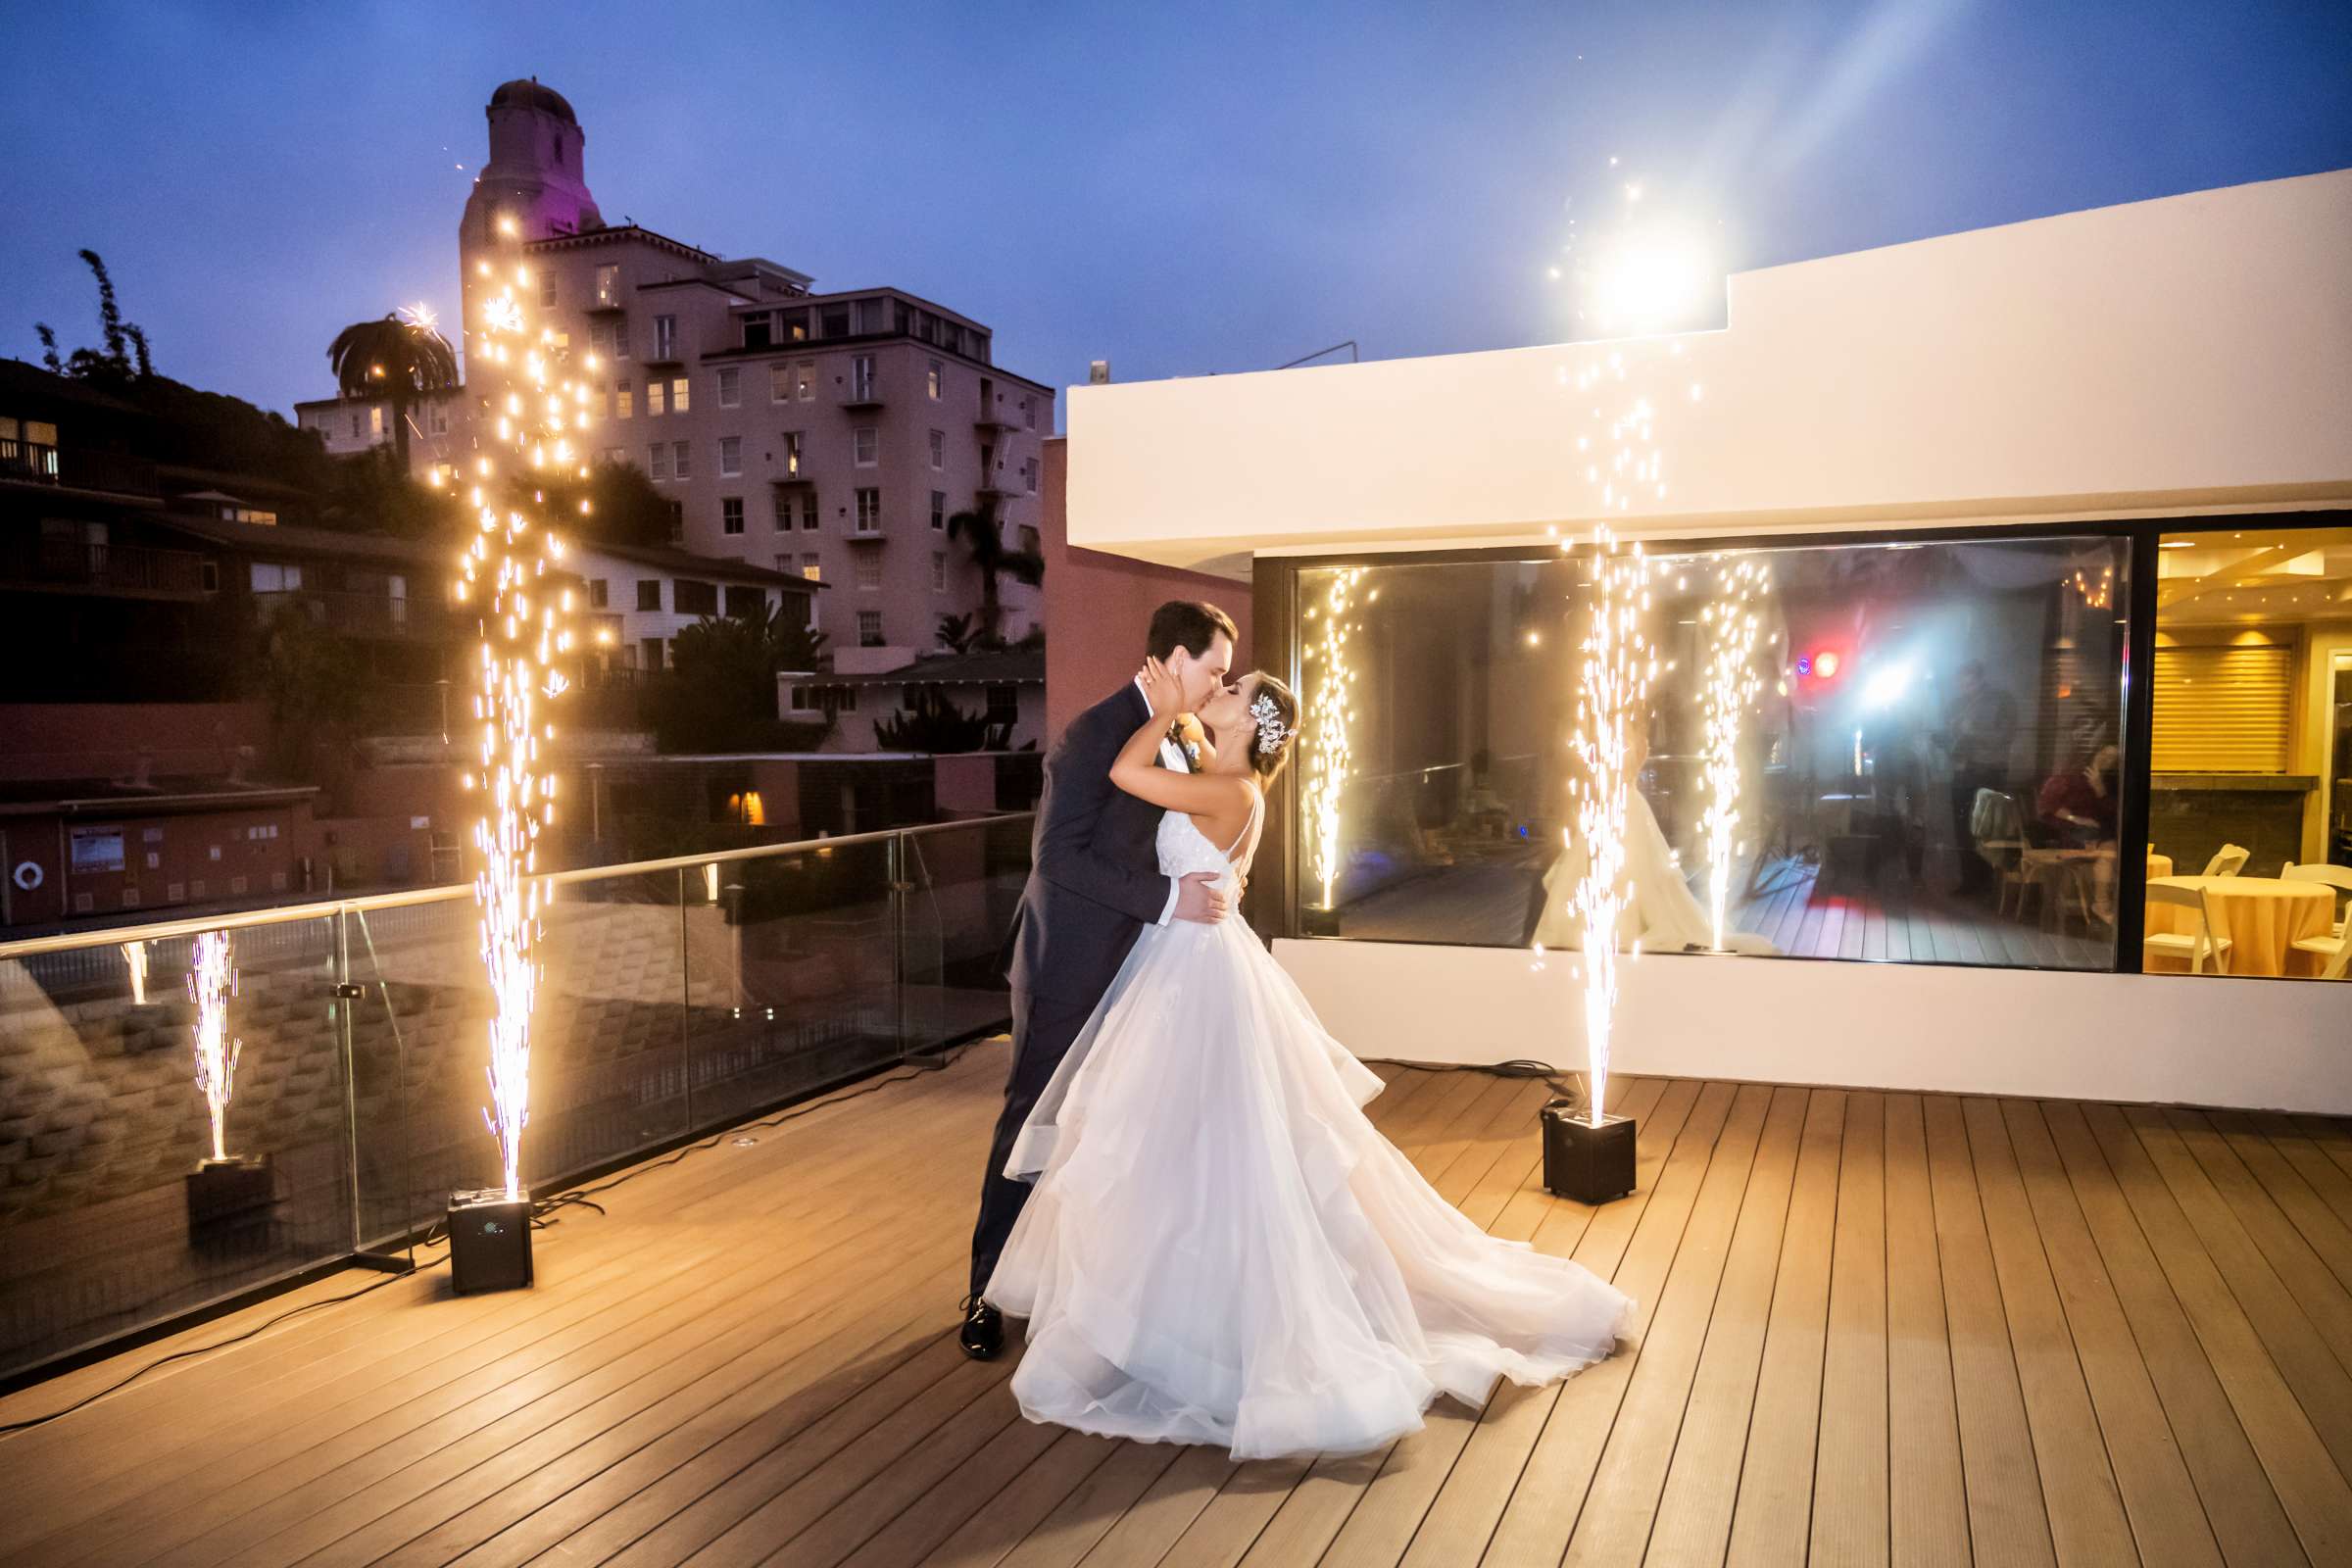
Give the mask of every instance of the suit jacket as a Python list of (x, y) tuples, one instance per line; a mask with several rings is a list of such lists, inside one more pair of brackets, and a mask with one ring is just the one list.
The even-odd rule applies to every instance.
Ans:
[(1108, 775), (1115, 757), (1151, 711), (1140, 690), (1129, 683), (1075, 717), (1048, 755), (1033, 839), (1032, 863), (1012, 928), (1008, 976), (1014, 991), (1071, 1001), (1093, 1001), (1105, 991), (1145, 924), (1156, 922), (1169, 903), (1171, 880), (1158, 870), (1155, 839), (1162, 809), (1114, 787)]

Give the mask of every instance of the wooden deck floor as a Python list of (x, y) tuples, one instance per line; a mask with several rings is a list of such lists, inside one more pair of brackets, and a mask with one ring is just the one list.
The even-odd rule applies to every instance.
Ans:
[[(443, 1267), (292, 1320), (246, 1344), (177, 1363), (66, 1419), (0, 1442), (0, 1561), (32, 1565), (445, 1563), (1137, 1565), (1795, 1563), (2344, 1564), (2352, 1546), (2352, 1130), (2318, 1119), (1659, 1080), (1627, 1082), (1622, 1104), (1641, 1118), (1641, 1192), (1597, 1210), (1551, 1199), (1536, 1183), (1538, 1084), (1396, 1067), (1372, 1109), (1444, 1194), (1486, 1227), (1607, 1273), (1642, 1302), (1638, 1343), (1565, 1385), (1500, 1391), (1484, 1413), (1439, 1402), (1423, 1431), (1378, 1455), (1235, 1466), (1218, 1450), (1114, 1443), (1021, 1421), (1004, 1382), (1015, 1362), (969, 1363), (952, 1340), (975, 1183), (1006, 1058), (992, 1043), (932, 1073), (650, 1170), (541, 1235), (532, 1292), (453, 1299)], [(9, 1397), (0, 1423), (70, 1402), (160, 1353), (154, 1347)], [(285, 1298), (182, 1338), (202, 1346), (286, 1308)], [(365, 1278), (345, 1274), (307, 1293), (337, 1295)]]

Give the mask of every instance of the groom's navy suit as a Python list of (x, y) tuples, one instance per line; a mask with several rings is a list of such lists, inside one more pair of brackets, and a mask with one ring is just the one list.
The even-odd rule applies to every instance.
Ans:
[(1031, 1187), (1002, 1175), (1020, 1128), (1147, 923), (1157, 923), (1172, 914), (1174, 882), (1157, 870), (1156, 831), (1163, 812), (1115, 787), (1108, 776), (1115, 758), (1152, 710), (1132, 682), (1075, 717), (1048, 755), (1033, 839), (1033, 863), (1014, 921), (1010, 974), (1014, 1056), (992, 1145), (972, 1246), (971, 1293), (983, 1291)]

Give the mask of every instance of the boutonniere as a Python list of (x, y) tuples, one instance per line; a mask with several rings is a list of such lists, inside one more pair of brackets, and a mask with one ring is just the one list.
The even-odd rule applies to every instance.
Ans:
[(1198, 773), (1201, 766), (1200, 742), (1188, 731), (1184, 719), (1180, 717), (1169, 726), (1166, 737), (1175, 743), (1186, 760), (1188, 773)]

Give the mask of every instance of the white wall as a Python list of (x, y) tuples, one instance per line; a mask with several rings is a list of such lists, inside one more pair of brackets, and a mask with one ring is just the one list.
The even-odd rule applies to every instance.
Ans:
[[(1774, 1082), (2184, 1103), (2352, 1114), (2352, 984), (2043, 972), (1936, 966), (1652, 956), (1624, 964), (1611, 1070)], [(1486, 1063), (1530, 1056), (1578, 1072), (1588, 1067), (1576, 954), (1552, 953), (1539, 963), (1528, 951), (1337, 941), (1277, 941), (1274, 951), (1335, 1036), (1360, 1056)]]
[(1667, 496), (1644, 492), (1619, 517), (1623, 531), (1688, 535), (2352, 502), (2352, 170), (2084, 212), (1732, 276), (1725, 332), (1070, 389), (1069, 543), (1184, 566), (1267, 550), (1502, 542), (1599, 517), (1602, 498), (1584, 464), (1607, 449), (1607, 423), (1639, 395), (1651, 399)]

